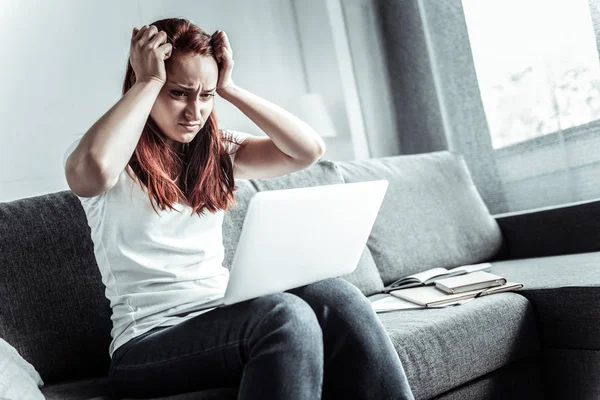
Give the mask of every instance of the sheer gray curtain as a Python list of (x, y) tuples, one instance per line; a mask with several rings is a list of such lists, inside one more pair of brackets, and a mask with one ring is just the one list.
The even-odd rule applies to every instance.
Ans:
[[(476, 70), (472, 45), (475, 39), (468, 29), (462, 0), (405, 0), (401, 1), (377, 0), (374, 3), (381, 29), (395, 106), (401, 153), (408, 154), (451, 149), (464, 155), (476, 186), (492, 214), (518, 211), (600, 198), (600, 121), (593, 119), (584, 123), (561, 124), (561, 117), (566, 121), (566, 111), (555, 107), (555, 113), (544, 124), (524, 125), (520, 127), (524, 139), (507, 145), (493, 144), (490, 126), (497, 127), (501, 121), (490, 121), (490, 109), (484, 107), (478, 73), (483, 83), (483, 72)], [(558, 84), (547, 93), (531, 90), (526, 94), (536, 101), (549, 101), (556, 106), (559, 91), (566, 88)], [(600, 31), (600, 8), (598, 0), (589, 0), (589, 11), (597, 38)], [(511, 27), (511, 18), (507, 18), (495, 35), (509, 35)], [(597, 87), (600, 100), (600, 76), (592, 78), (592, 89)], [(545, 13), (544, 7), (540, 7), (538, 17), (543, 20)], [(536, 30), (536, 19), (531, 21), (531, 29)], [(503, 0), (487, 0), (501, 5)], [(568, 27), (555, 26), (557, 30)], [(495, 141), (499, 137), (495, 129)]]

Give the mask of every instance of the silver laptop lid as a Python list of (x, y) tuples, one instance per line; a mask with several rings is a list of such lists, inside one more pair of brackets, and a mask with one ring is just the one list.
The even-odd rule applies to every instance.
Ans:
[(231, 304), (267, 294), (284, 291), (323, 279), (345, 275), (352, 272), (357, 266), (378, 213), (388, 186), (386, 179), (363, 182), (258, 192), (250, 201), (233, 261), (224, 303)]

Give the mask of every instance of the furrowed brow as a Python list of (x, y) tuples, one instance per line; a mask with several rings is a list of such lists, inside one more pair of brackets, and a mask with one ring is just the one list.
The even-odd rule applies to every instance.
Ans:
[[(175, 82), (169, 81), (171, 83), (183, 89), (188, 90), (193, 90), (196, 88), (189, 86), (183, 85)], [(201, 93), (207, 93), (212, 92), (216, 90), (216, 86), (215, 88), (205, 90)]]

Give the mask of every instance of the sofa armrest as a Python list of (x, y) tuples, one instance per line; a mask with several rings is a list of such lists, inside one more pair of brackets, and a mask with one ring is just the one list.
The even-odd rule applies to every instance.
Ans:
[(504, 241), (503, 247), (495, 258), (495, 262), (500, 260), (551, 256), (600, 251), (600, 198), (595, 200), (573, 203), (518, 212), (493, 215), (499, 225), (502, 232)]

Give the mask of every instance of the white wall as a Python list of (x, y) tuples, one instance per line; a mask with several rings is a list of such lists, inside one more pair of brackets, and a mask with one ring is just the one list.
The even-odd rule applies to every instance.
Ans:
[(350, 46), (347, 35), (342, 6), (340, 0), (293, 0), (294, 9), (298, 16), (297, 22), (300, 33), (301, 51), (307, 71), (307, 77), (308, 89), (312, 92), (320, 92), (332, 115), (347, 115), (336, 124), (338, 136), (331, 142), (338, 147), (345, 143), (352, 145), (352, 151), (355, 159), (369, 158), (368, 147), (358, 91), (352, 63)]
[[(185, 17), (210, 32), (221, 29), (227, 33), (233, 49), (235, 62), (234, 77), (237, 84), (256, 94), (282, 106), (292, 98), (306, 92), (306, 82), (303, 77), (301, 57), (313, 54), (309, 48), (301, 52), (295, 29), (292, 0), (185, 0), (173, 1), (151, 0), (105, 0), (99, 1), (57, 0), (2, 0), (0, 4), (1, 63), (0, 94), (0, 201), (9, 201), (68, 189), (61, 164), (64, 151), (75, 138), (88, 130), (91, 125), (119, 100), (129, 49), (131, 30), (164, 17)], [(341, 127), (336, 138), (326, 138), (327, 152), (324, 157), (331, 160), (348, 160), (354, 158), (356, 150), (348, 124), (347, 95), (338, 91), (338, 97), (329, 93), (325, 99), (335, 125)], [(221, 125), (263, 136), (259, 128), (234, 107), (222, 99), (215, 99)], [(322, 68), (313, 62), (309, 72), (316, 80), (341, 83), (339, 71)], [(326, 21), (300, 28), (301, 37), (305, 36), (301, 29), (308, 29), (328, 40), (335, 35)], [(354, 84), (345, 80), (342, 85)], [(301, 13), (298, 18), (309, 18)]]
[(377, 0), (341, 0), (354, 74), (362, 111), (366, 137), (370, 157), (386, 157), (400, 154), (400, 146), (396, 123), (395, 113), (384, 52), (381, 34), (378, 27), (378, 17), (375, 10)]

